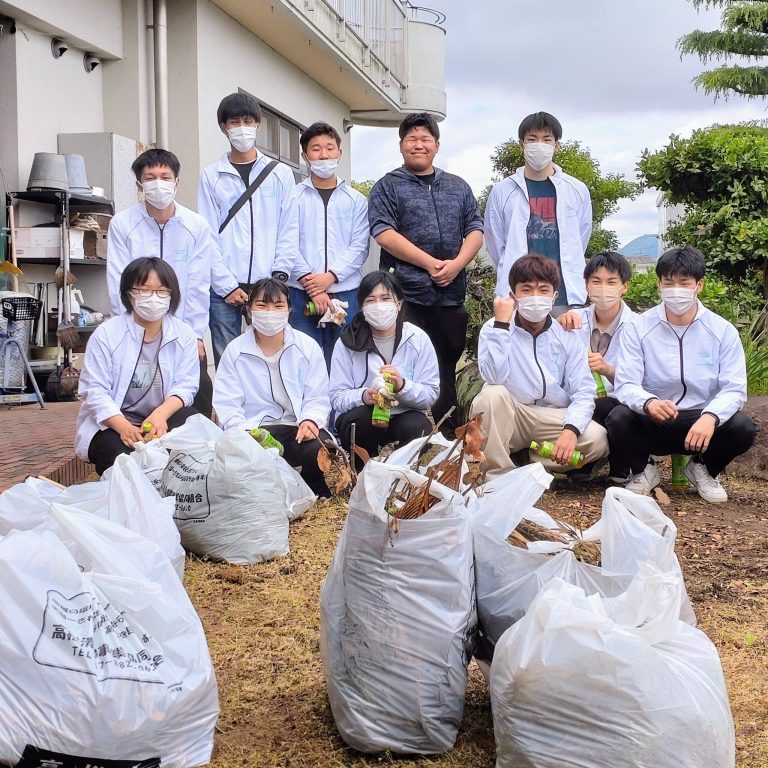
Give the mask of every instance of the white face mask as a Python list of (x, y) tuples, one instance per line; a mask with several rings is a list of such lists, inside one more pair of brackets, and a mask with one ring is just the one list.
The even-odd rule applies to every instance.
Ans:
[(621, 299), (621, 294), (619, 289), (606, 286), (594, 286), (589, 289), (589, 298), (598, 310), (605, 311), (614, 307)]
[(254, 147), (256, 139), (257, 128), (252, 126), (238, 126), (227, 130), (227, 135), (233, 148), (239, 152), (243, 153), (247, 153)]
[(280, 333), (288, 324), (289, 310), (253, 310), (251, 313), (251, 321), (253, 326), (257, 332), (265, 336), (274, 336)]
[(528, 296), (524, 297), (516, 298), (518, 311), (523, 318), (529, 322), (536, 323), (543, 321), (551, 312), (555, 297), (553, 296)]
[(363, 305), (363, 314), (365, 319), (371, 327), (377, 330), (387, 330), (396, 324), (399, 311), (399, 305), (395, 302), (377, 302)]
[(543, 171), (552, 161), (555, 149), (554, 145), (542, 142), (524, 143), (523, 151), (525, 162), (529, 167), (535, 171)]
[(146, 321), (150, 322), (160, 320), (167, 314), (170, 308), (171, 297), (158, 297), (155, 293), (148, 296), (132, 295), (132, 301), (135, 314)]
[(161, 210), (167, 208), (174, 202), (176, 191), (176, 182), (168, 180), (151, 180), (141, 184), (144, 200), (154, 207)]
[(328, 179), (335, 175), (339, 164), (339, 158), (334, 159), (326, 159), (309, 161), (311, 172), (318, 177), (324, 179)]
[(693, 307), (697, 299), (696, 289), (691, 288), (670, 287), (666, 288), (662, 288), (660, 292), (662, 301), (665, 307), (675, 315), (679, 316), (684, 314)]

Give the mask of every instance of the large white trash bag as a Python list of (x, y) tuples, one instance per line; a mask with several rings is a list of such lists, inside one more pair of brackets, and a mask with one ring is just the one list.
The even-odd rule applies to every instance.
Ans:
[(168, 450), (158, 443), (157, 438), (147, 443), (141, 442), (134, 443), (134, 450), (130, 455), (131, 459), (135, 462), (157, 490), (162, 492), (162, 474), (168, 462), (169, 456)]
[(196, 554), (236, 564), (251, 564), (286, 555), (289, 551), (288, 534), (289, 523), (285, 489), (278, 464), (283, 461), (276, 449), (264, 449), (244, 430), (232, 429), (225, 432), (203, 416), (193, 416), (183, 425), (173, 430), (158, 440), (170, 453), (170, 459), (163, 473), (162, 481), (165, 492), (176, 497), (175, 520), (180, 532), (183, 546)]
[(24, 482), (11, 487), (0, 495), (0, 535), (14, 529), (27, 530), (46, 521), (52, 503), (70, 506), (116, 523), (149, 539), (161, 548), (173, 564), (179, 577), (183, 579), (185, 554), (180, 542), (179, 532), (173, 520), (175, 506), (173, 498), (162, 498), (129, 455), (121, 455), (99, 481), (75, 485), (63, 488), (42, 478), (29, 478)]
[(577, 560), (568, 546), (550, 542), (535, 542), (526, 550), (509, 544), (506, 539), (524, 517), (552, 529), (558, 524), (548, 515), (532, 507), (548, 484), (548, 476), (538, 462), (498, 477), (492, 483), (501, 485), (494, 494), (487, 494), (474, 503), (473, 530), (477, 585), (478, 616), (483, 634), (492, 644), (497, 642), (505, 630), (521, 618), (542, 587), (555, 578), (560, 578), (585, 590), (606, 597), (616, 596), (625, 591), (642, 563), (650, 563), (660, 570), (678, 576), (681, 593), (681, 619), (695, 625), (695, 616), (686, 592), (675, 551), (676, 527), (653, 500), (620, 488), (609, 488), (604, 496), (601, 519), (583, 533), (583, 540), (601, 541), (601, 566), (597, 567)]
[(293, 522), (301, 518), (316, 502), (317, 497), (310, 488), (299, 473), (285, 461), (281, 459), (278, 463), (278, 467), (285, 497), (284, 503), (289, 521)]
[(626, 592), (615, 599), (585, 594), (584, 590), (557, 578), (548, 584), (530, 606), (525, 616), (505, 633), (497, 645), (491, 670), (491, 694), (497, 750), (497, 768), (733, 768), (735, 761), (735, 734), (720, 662), (716, 649), (703, 632), (678, 619), (683, 592), (678, 575), (643, 566)]
[(163, 768), (188, 768), (209, 763), (218, 711), (216, 683), (203, 628), (167, 557), (152, 543), (108, 521), (55, 505), (48, 525), (57, 525), (58, 534), (51, 530), (14, 531), (0, 541), (0, 764), (16, 765), (27, 745), (62, 754), (90, 758), (95, 767), (101, 759), (141, 761), (159, 757)]
[(351, 496), (349, 513), (321, 592), (321, 652), (330, 703), (339, 732), (346, 743), (361, 752), (438, 753), (452, 748), (463, 713), (468, 660), (475, 628), (473, 557), (469, 522), (462, 496), (434, 482), (429, 491), (440, 500), (419, 519), (397, 521), (396, 531), (384, 506), (394, 479), (407, 477), (417, 487), (427, 481), (422, 475), (373, 460), (366, 465)]

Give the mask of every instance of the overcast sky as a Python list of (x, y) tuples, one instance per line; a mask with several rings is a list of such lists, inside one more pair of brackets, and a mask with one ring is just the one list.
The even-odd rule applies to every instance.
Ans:
[[(681, 59), (674, 45), (681, 35), (694, 29), (717, 29), (719, 11), (697, 12), (687, 0), (554, 0), (539, 5), (515, 0), (486, 0), (470, 3), (457, 0), (431, 0), (425, 4), (446, 13), (446, 64), (447, 118), (441, 125), (441, 146), (436, 165), (465, 178), (477, 195), (493, 176), (489, 156), (495, 146), (516, 135), (520, 119), (539, 109), (553, 113), (563, 124), (565, 140), (580, 140), (598, 161), (603, 172), (622, 173), (634, 180), (636, 163), (643, 148), (660, 149), (672, 133), (687, 135), (694, 129), (716, 123), (766, 118), (766, 103), (734, 97), (716, 102), (694, 89), (690, 81), (703, 67), (695, 57)], [(395, 129), (379, 129), (356, 126), (351, 130), (353, 179), (376, 179), (401, 163)], [(622, 246), (638, 235), (657, 232), (656, 194), (647, 192), (636, 200), (623, 203), (619, 212), (607, 221), (607, 227), (616, 231)]]

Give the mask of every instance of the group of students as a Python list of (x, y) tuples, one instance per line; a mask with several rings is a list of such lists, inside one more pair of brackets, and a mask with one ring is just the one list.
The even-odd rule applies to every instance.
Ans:
[[(216, 118), (230, 150), (201, 174), (197, 213), (175, 202), (180, 162), (170, 151), (154, 149), (141, 154), (132, 166), (144, 200), (113, 217), (108, 234), (107, 277), (113, 317), (94, 332), (86, 350), (76, 444), (78, 455), (94, 463), (100, 474), (138, 441), (160, 436), (196, 412), (215, 417), (224, 429), (265, 427), (284, 445), (284, 455), (320, 496), (330, 494), (316, 460), (322, 442), (336, 438), (349, 450), (352, 439), (374, 457), (385, 443), (409, 441), (433, 429), (428, 414), (451, 437), (457, 425), (455, 371), (467, 341), (466, 268), (485, 242), (498, 273), (493, 317), (481, 330), (477, 360), (485, 385), (473, 403), (488, 435), (485, 468), (491, 477), (516, 465), (533, 440), (554, 442), (549, 468), (568, 471), (574, 449), (582, 452), (585, 464), (575, 472), (589, 475), (609, 455), (612, 478), (646, 494), (660, 481), (650, 455), (691, 453), (689, 476), (703, 498), (718, 502), (726, 497), (716, 475), (754, 440), (754, 425), (740, 410), (747, 394), (744, 356), (735, 329), (699, 304), (705, 260), (694, 248), (672, 249), (658, 261), (663, 304), (638, 317), (621, 301), (632, 272), (618, 253), (599, 253), (584, 267), (584, 255), (591, 232), (591, 204), (587, 188), (552, 162), (563, 131), (554, 116), (542, 112), (527, 116), (518, 129), (525, 165), (490, 191), (484, 222), (467, 182), (434, 166), (441, 139), (435, 120), (425, 112), (408, 115), (398, 128), (403, 165), (376, 182), (368, 199), (337, 177), (342, 138), (330, 124), (319, 122), (304, 130), (299, 141), (310, 176), (297, 184), (291, 169), (256, 150), (261, 111), (253, 97), (239, 92), (222, 99)], [(386, 427), (371, 419), (381, 395), (384, 376), (394, 404)], [(363, 275), (370, 234), (381, 245), (381, 271)], [(210, 327), (217, 374), (212, 384), (202, 339)], [(597, 399), (594, 372), (601, 374), (610, 396)]]

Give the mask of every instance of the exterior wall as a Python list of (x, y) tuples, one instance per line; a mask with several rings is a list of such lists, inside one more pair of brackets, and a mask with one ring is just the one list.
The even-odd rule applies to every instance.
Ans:
[(675, 244), (669, 243), (666, 236), (669, 226), (684, 216), (685, 212), (685, 207), (680, 204), (671, 205), (665, 202), (662, 194), (660, 193), (657, 198), (656, 204), (658, 209), (659, 218), (658, 227), (658, 233), (660, 244), (660, 253)]

